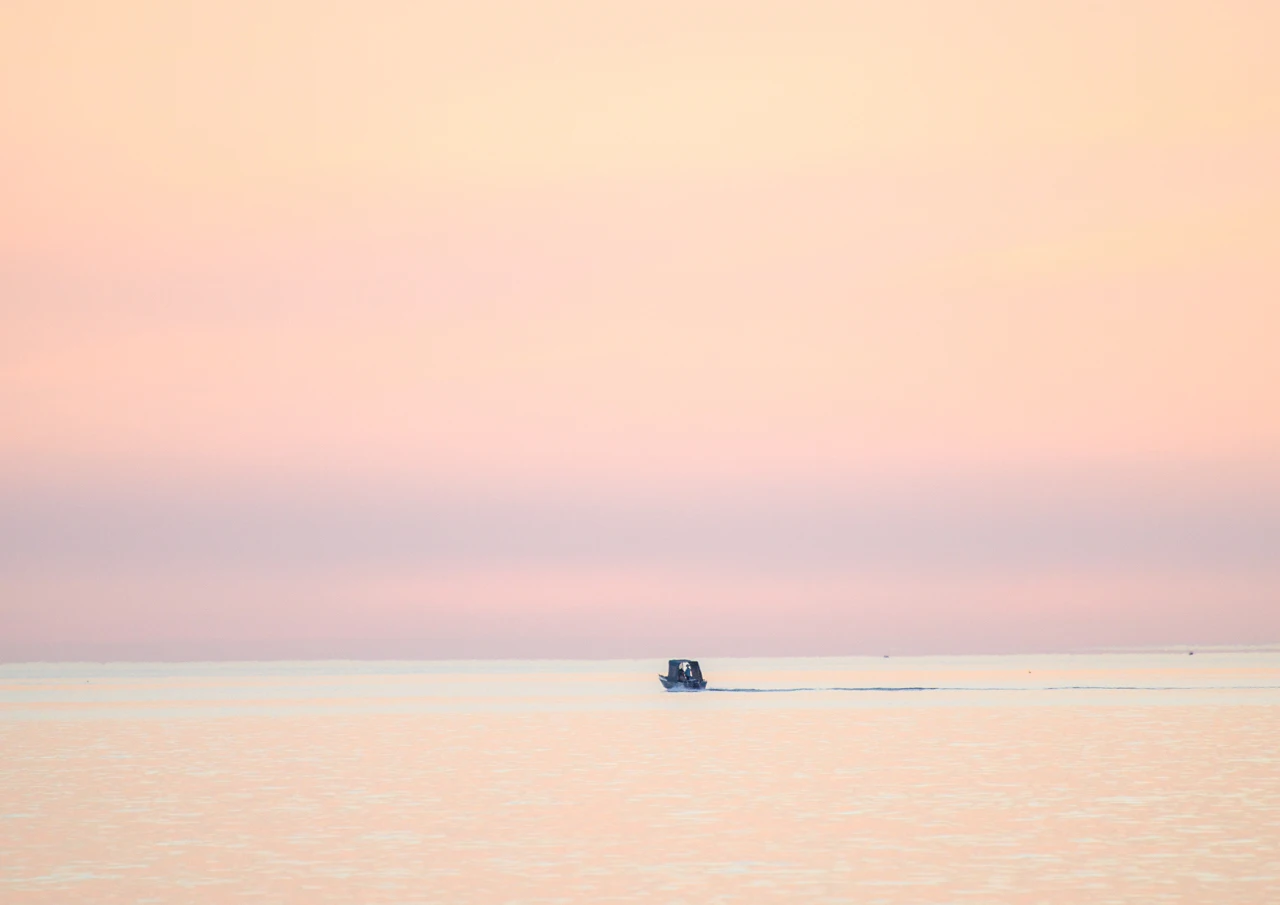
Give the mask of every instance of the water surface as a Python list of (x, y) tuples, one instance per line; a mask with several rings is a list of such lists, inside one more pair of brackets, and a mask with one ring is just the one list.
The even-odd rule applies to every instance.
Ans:
[(1280, 902), (1280, 653), (1262, 650), (1064, 656), (701, 661), (713, 693), (667, 695), (655, 679), (665, 662), (330, 662), (194, 664), (10, 664), (0, 669), (0, 902), (23, 902), (783, 902), (936, 903)]

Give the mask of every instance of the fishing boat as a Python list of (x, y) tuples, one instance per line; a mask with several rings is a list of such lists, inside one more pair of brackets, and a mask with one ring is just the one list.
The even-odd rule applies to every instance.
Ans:
[(669, 661), (668, 674), (658, 676), (664, 688), (669, 691), (696, 691), (706, 689), (707, 681), (703, 678), (698, 661), (693, 660), (674, 659)]

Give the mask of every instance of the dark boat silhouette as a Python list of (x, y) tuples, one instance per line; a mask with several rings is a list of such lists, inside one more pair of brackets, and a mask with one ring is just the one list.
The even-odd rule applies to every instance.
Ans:
[(669, 691), (696, 691), (706, 689), (707, 681), (703, 678), (698, 661), (674, 659), (669, 661), (668, 675), (664, 676), (658, 675), (664, 688)]

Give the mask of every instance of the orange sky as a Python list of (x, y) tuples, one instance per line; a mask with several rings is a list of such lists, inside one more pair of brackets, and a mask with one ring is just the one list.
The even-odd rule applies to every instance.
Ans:
[[(876, 486), (1003, 486), (1011, 477), (1098, 499), (1137, 474), (1165, 489), (1274, 498), (1280, 462), (1280, 265), (1280, 65), (1274, 52), (1280, 9), (1258, 2), (695, 3), (67, 3), (19, 1), (0, 10), (0, 489), (30, 512), (82, 494), (215, 498), (222, 492), (434, 494), (681, 502), (707, 492), (752, 499)], [(34, 638), (35, 598), (54, 573), (0, 562), (1, 624)], [(1239, 635), (1280, 630), (1254, 596), (1240, 606)], [(514, 612), (531, 584), (515, 579), (485, 598)], [(158, 564), (142, 555), (119, 565), (141, 588)], [(574, 584), (576, 567), (551, 558), (537, 566)], [(428, 585), (458, 563), (411, 569)], [(1151, 588), (1168, 578), (1146, 563)], [(230, 583), (244, 564), (220, 564)]]

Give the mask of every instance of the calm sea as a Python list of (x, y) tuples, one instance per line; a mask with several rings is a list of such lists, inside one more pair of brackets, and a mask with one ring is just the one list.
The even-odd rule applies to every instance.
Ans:
[(0, 665), (0, 903), (313, 903), (790, 902), (823, 903), (1280, 903), (1280, 653), (1272, 651), (889, 659), (701, 660), (713, 690), (699, 694), (665, 694), (656, 679), (665, 662), (359, 662)]

